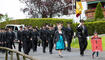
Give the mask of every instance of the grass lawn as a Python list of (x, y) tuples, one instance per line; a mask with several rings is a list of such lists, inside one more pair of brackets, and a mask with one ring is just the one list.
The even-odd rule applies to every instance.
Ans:
[[(79, 45), (78, 38), (76, 38), (72, 40), (72, 45), (71, 43), (72, 48), (79, 48)], [(105, 36), (101, 36), (102, 40), (103, 51), (104, 50), (105, 52)], [(89, 37), (87, 49), (90, 50), (91, 50), (91, 37)]]

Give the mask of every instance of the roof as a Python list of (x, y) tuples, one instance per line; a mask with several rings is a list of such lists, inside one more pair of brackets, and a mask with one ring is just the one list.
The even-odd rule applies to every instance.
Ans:
[(23, 26), (23, 24), (19, 25), (15, 24), (8, 24), (5, 26)]
[(90, 1), (92, 2), (87, 2), (87, 4), (93, 4), (101, 2), (105, 2), (105, 1)]
[(0, 14), (0, 16), (3, 16), (3, 14)]

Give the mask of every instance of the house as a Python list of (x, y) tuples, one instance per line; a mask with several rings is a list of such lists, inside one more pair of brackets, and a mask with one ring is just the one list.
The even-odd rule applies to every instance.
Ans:
[(96, 7), (99, 2), (101, 2), (103, 10), (104, 16), (105, 18), (105, 0), (87, 0), (87, 4), (88, 8), (85, 12), (85, 13), (87, 17), (87, 18), (92, 19), (94, 18)]

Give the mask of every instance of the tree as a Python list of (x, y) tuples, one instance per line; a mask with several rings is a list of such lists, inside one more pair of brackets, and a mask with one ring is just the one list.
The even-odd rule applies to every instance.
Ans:
[(104, 18), (103, 9), (102, 11), (102, 6), (101, 2), (99, 2), (96, 8), (95, 15), (95, 20), (97, 20), (99, 18), (100, 19)]
[[(23, 12), (28, 14), (31, 18), (51, 18), (56, 15), (62, 15), (65, 10), (66, 10), (67, 11), (71, 9), (71, 3), (70, 5), (71, 1), (72, 0), (19, 0), (23, 3), (27, 5), (26, 6), (23, 10)], [(65, 8), (66, 8), (67, 9), (65, 9)], [(66, 11), (66, 13), (67, 13), (67, 12)], [(68, 11), (68, 13), (69, 13), (69, 12)]]
[(0, 14), (0, 20), (1, 22), (4, 15), (2, 14)]
[(5, 15), (1, 14), (0, 15), (0, 21), (9, 21), (13, 19), (11, 18), (6, 14)]
[(5, 21), (9, 21), (13, 19), (12, 17), (9, 17), (6, 13), (3, 18), (4, 18)]

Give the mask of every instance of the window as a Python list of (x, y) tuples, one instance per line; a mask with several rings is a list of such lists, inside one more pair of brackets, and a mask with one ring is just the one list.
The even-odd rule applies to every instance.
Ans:
[(15, 30), (18, 31), (18, 29), (19, 28), (15, 27)]

